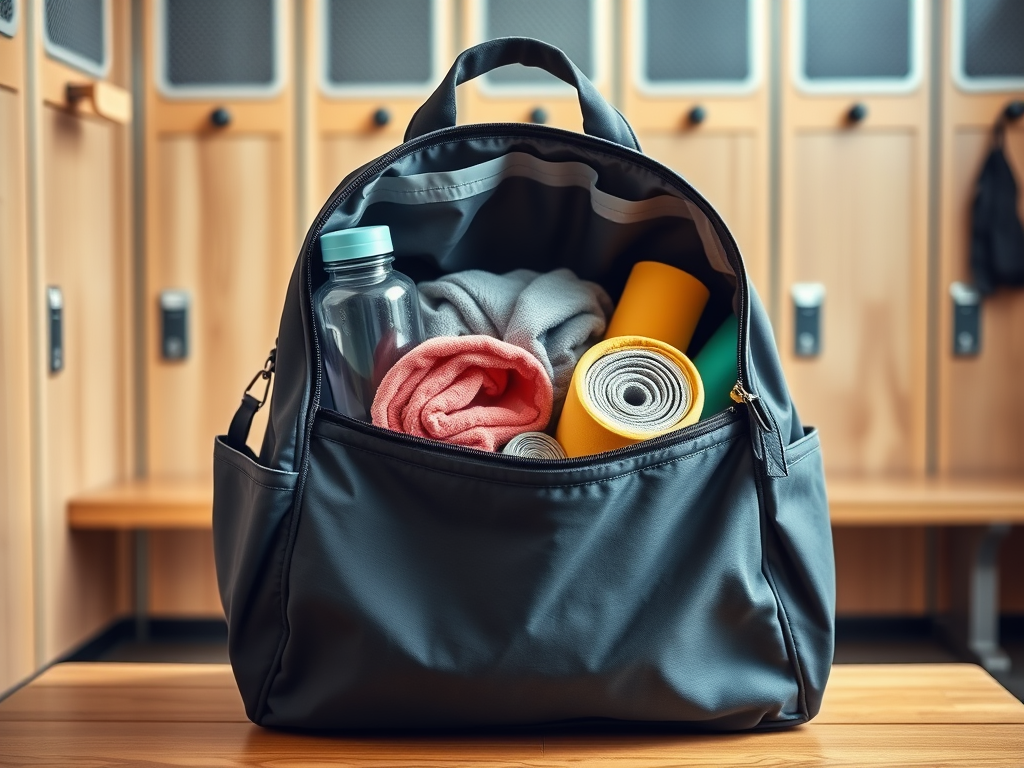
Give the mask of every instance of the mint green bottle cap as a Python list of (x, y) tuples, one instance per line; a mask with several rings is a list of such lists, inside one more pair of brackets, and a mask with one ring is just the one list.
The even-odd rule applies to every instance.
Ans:
[(360, 227), (323, 234), (320, 239), (323, 263), (334, 263), (391, 253), (393, 249), (389, 226), (384, 225)]

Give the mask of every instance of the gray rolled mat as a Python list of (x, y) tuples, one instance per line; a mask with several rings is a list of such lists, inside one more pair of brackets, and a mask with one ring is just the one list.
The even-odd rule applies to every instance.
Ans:
[(525, 432), (516, 436), (502, 449), (502, 453), (523, 458), (556, 460), (568, 458), (557, 440), (543, 432)]
[(689, 410), (692, 395), (687, 376), (672, 359), (658, 352), (641, 349), (622, 349), (600, 357), (586, 372), (585, 385), (591, 408), (612, 424), (628, 430), (658, 434), (678, 423)]

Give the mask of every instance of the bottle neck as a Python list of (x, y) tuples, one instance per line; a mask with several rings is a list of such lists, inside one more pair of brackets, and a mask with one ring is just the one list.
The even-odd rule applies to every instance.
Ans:
[(392, 272), (393, 253), (389, 253), (375, 256), (323, 264), (330, 283), (334, 284), (357, 285), (380, 283)]

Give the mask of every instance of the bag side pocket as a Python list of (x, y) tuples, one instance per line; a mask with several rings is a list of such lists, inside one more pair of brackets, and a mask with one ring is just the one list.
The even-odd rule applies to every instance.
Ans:
[(787, 447), (790, 473), (788, 477), (768, 478), (764, 487), (773, 534), (768, 537), (767, 548), (772, 573), (792, 632), (807, 719), (813, 718), (818, 712), (831, 667), (834, 649), (835, 577), (833, 546), (820, 442), (816, 428), (807, 427), (804, 436)]
[(287, 527), (284, 523), (292, 508), (298, 474), (265, 468), (227, 445), (222, 436), (215, 440), (213, 522), (215, 558), (219, 590), (229, 629), (229, 654), (234, 674), (249, 718), (255, 720), (257, 705), (280, 639), (282, 615), (280, 588)]

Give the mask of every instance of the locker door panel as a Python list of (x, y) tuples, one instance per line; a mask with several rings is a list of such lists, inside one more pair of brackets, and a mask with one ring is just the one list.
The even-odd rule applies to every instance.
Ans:
[[(33, 629), (31, 467), (29, 449), (31, 438), (30, 414), (31, 392), (29, 335), (27, 331), (30, 321), (25, 167), (23, 41), (14, 23), (0, 26), (0, 132), (0, 425), (0, 537), (0, 688), (7, 688), (28, 675), (35, 668)], [(0, 21), (15, 22), (13, 5), (10, 19)]]
[[(920, 438), (913, 415), (921, 387), (913, 367), (915, 347), (924, 341), (913, 335), (920, 330), (913, 300), (916, 269), (907, 255), (918, 245), (914, 231), (914, 137), (907, 133), (878, 131), (859, 137), (814, 132), (802, 133), (793, 141), (793, 212), (795, 230), (788, 273), (794, 282), (824, 283), (827, 290), (822, 320), (822, 352), (817, 358), (794, 360), (792, 336), (782, 336), (782, 352), (791, 359), (788, 378), (802, 417), (820, 428), (831, 467), (869, 472), (906, 471), (915, 467), (911, 448)], [(786, 302), (786, 315), (792, 315), (792, 303)]]
[(720, 211), (741, 248), (749, 275), (768, 304), (768, 147), (769, 107), (766, 78), (768, 41), (767, 4), (764, 0), (628, 0), (621, 8), (623, 58), (622, 88), (624, 113), (635, 130), (644, 151), (681, 174)]
[[(958, 357), (952, 354), (952, 318), (948, 316), (949, 294), (940, 295), (939, 300), (947, 310), (947, 322), (939, 327), (939, 351), (944, 363), (942, 419), (942, 465), (958, 474), (1024, 474), (1024, 404), (1019, 395), (1021, 373), (1024, 369), (1024, 302), (1019, 292), (1004, 290), (985, 300), (982, 307), (981, 347), (978, 356)], [(990, 147), (990, 133), (988, 129), (963, 127), (955, 132), (951, 149), (952, 169), (951, 206), (957, 214), (954, 219), (957, 232), (948, 253), (951, 257), (948, 271), (952, 279), (970, 282), (968, 265), (970, 215), (977, 176)], [(1024, 130), (1009, 131), (1005, 145), (1006, 155), (1020, 180), (1024, 167)], [(1019, 215), (1024, 217), (1024, 200), (1020, 200)]]
[(120, 246), (118, 191), (110, 169), (117, 164), (117, 128), (89, 118), (78, 118), (51, 107), (44, 107), (41, 128), (45, 230), (44, 276), (47, 285), (59, 286), (63, 293), (65, 368), (47, 379), (43, 464), (47, 472), (47, 514), (50, 524), (44, 534), (50, 560), (43, 598), (50, 618), (47, 641), (52, 653), (96, 630), (116, 614), (117, 544), (112, 534), (69, 535), (64, 520), (66, 498), (81, 490), (99, 487), (122, 477), (131, 460), (125, 404), (131, 401), (127, 371), (128, 339), (123, 329), (130, 327), (128, 314), (125, 253)]
[[(163, 182), (155, 202), (162, 215), (155, 225), (162, 243), (161, 260), (151, 266), (153, 285), (187, 287), (191, 300), (188, 312), (189, 358), (178, 363), (160, 360), (159, 317), (152, 322), (151, 359), (158, 372), (151, 382), (150, 397), (151, 426), (154, 432), (149, 461), (162, 474), (198, 476), (210, 473), (212, 437), (225, 431), (243, 390), (275, 341), (292, 255), (281, 251), (280, 244), (290, 236), (280, 216), (283, 158), (282, 142), (257, 135), (199, 137), (180, 134), (160, 137), (157, 149), (159, 174)], [(158, 303), (151, 303), (151, 312), (158, 315)], [(265, 423), (265, 411), (257, 415)]]

